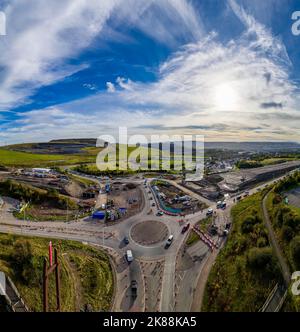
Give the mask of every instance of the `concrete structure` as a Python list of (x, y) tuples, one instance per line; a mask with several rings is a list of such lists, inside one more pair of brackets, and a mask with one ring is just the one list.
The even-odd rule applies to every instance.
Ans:
[(221, 174), (224, 180), (218, 184), (218, 186), (222, 192), (235, 192), (243, 190), (256, 184), (261, 182), (270, 180), (280, 176), (288, 172), (296, 169), (300, 167), (300, 161), (293, 161), (289, 162), (268, 166), (242, 170)]

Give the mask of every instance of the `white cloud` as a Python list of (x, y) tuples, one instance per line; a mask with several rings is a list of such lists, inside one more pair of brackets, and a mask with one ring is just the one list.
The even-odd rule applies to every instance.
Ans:
[[(116, 22), (136, 26), (149, 36), (172, 45), (180, 34), (192, 34), (192, 41), (173, 54), (169, 59), (160, 65), (158, 81), (151, 83), (133, 82), (130, 78), (118, 77), (115, 82), (107, 82), (105, 91), (84, 99), (50, 108), (20, 114), (15, 124), (27, 141), (43, 138), (97, 136), (104, 131), (110, 132), (117, 131), (117, 127), (125, 124), (134, 131), (151, 134), (155, 131), (163, 132), (186, 133), (197, 132), (215, 140), (283, 139), (298, 140), (298, 129), (294, 126), (297, 109), (297, 86), (289, 79), (290, 62), (283, 42), (264, 26), (258, 22), (233, 0), (228, 0), (233, 11), (243, 24), (245, 29), (241, 36), (229, 42), (221, 42), (215, 32), (203, 35), (204, 29), (189, 1), (131, 1), (125, 6), (118, 5), (118, 11), (114, 12), (111, 6), (107, 6), (105, 15), (98, 18), (99, 26), (103, 26), (106, 17), (112, 14)], [(22, 64), (22, 56), (18, 57), (19, 67), (26, 82), (31, 74), (39, 85), (65, 75), (60, 69), (48, 71), (50, 64), (59, 62), (58, 58), (44, 58), (38, 51), (38, 69), (30, 65), (28, 72)], [(84, 40), (70, 41), (68, 54), (60, 54), (60, 60), (90, 42), (97, 30), (93, 23), (87, 34), (89, 38), (84, 34)], [(89, 7), (84, 7), (85, 1), (76, 1), (82, 10), (65, 25), (61, 22), (62, 27), (70, 26), (75, 29), (81, 26), (72, 22), (81, 19), (83, 7), (88, 13), (94, 4)], [(4, 89), (6, 96), (16, 97), (14, 82), (22, 83), (15, 75), (6, 75), (11, 78), (10, 89)], [(51, 48), (59, 43), (64, 44), (60, 37), (64, 29), (55, 32), (51, 37), (54, 41)], [(17, 130), (7, 129), (7, 136), (11, 139)], [(168, 24), (173, 17), (175, 23), (182, 22), (176, 28), (172, 25)], [(154, 17), (157, 12), (161, 13), (160, 19)], [(283, 113), (290, 116), (281, 117)], [(25, 54), (31, 55), (28, 49)]]
[(112, 82), (108, 82), (106, 83), (107, 91), (112, 93), (115, 92), (116, 88), (115, 90), (115, 86)]
[[(68, 64), (68, 59), (73, 58), (80, 52), (91, 44), (95, 37), (101, 34), (108, 19), (114, 16), (114, 21), (118, 25), (125, 23), (129, 25), (134, 25), (145, 33), (166, 43), (176, 40), (179, 35), (186, 34), (199, 34), (199, 20), (188, 1), (184, 0), (168, 0), (164, 1), (156, 0), (63, 0), (40, 1), (30, 0), (11, 0), (4, 10), (7, 18), (7, 36), (0, 38), (0, 65), (2, 70), (0, 74), (0, 111), (25, 103), (32, 94), (40, 87), (52, 84), (85, 68), (89, 64), (72, 65)], [(154, 20), (157, 20), (155, 29), (153, 29)], [(157, 16), (160, 12), (164, 13), (162, 17)]]
[(104, 0), (100, 1), (94, 0), (67, 0), (63, 1), (55, 0), (38, 2), (34, 0), (12, 0), (5, 9), (7, 20), (7, 36), (0, 38), (0, 64), (3, 69), (0, 76), (0, 110), (15, 106), (25, 101), (39, 87), (51, 84), (86, 67), (85, 63), (77, 66), (68, 64), (64, 61), (75, 55), (90, 44), (95, 36), (100, 32), (115, 6), (121, 1), (117, 0)]

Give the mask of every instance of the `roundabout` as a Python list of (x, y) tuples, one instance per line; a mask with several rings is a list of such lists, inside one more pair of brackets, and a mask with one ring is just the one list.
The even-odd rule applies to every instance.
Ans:
[(156, 244), (160, 243), (164, 241), (168, 238), (169, 232), (168, 227), (163, 223), (159, 221), (153, 220), (150, 220), (146, 221), (140, 222), (131, 227), (130, 234), (130, 235), (133, 241), (140, 245), (145, 246), (152, 246)]

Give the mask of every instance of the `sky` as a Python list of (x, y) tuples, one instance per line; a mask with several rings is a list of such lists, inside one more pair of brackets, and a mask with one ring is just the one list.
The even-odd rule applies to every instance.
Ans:
[(296, 0), (74, 0), (0, 0), (0, 10), (6, 14), (6, 36), (0, 36), (0, 145), (27, 142), (40, 142), (62, 138), (88, 138), (108, 134), (117, 135), (119, 126), (127, 126), (130, 134), (149, 135), (153, 134), (182, 135), (195, 134), (204, 135), (206, 141), (300, 141), (299, 131), (300, 111), (299, 107), (300, 69), (300, 36), (294, 36), (291, 29), (293, 12), (300, 9), (300, 2)]

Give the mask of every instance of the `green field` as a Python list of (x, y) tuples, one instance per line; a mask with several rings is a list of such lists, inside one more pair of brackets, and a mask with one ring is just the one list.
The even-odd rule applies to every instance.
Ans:
[[(111, 304), (114, 291), (114, 281), (112, 269), (108, 256), (103, 252), (76, 242), (61, 240), (52, 240), (53, 246), (57, 248), (59, 252), (59, 260), (61, 268), (61, 295), (62, 311), (79, 311), (89, 304), (93, 309), (93, 311), (107, 311), (111, 308)], [(0, 270), (7, 274), (12, 279), (28, 307), (33, 311), (42, 311), (42, 282), (43, 260), (47, 256), (49, 240), (38, 238), (27, 238), (12, 235), (0, 234)], [(54, 278), (50, 278), (49, 288), (49, 297), (50, 311), (53, 311), (55, 307), (55, 282)]]
[(267, 298), (269, 293), (275, 285), (280, 279), (280, 271), (269, 244), (267, 232), (263, 223), (261, 207), (262, 194), (258, 193), (243, 200), (232, 208), (232, 230), (229, 235), (225, 246), (220, 252), (209, 276), (208, 282), (206, 286), (202, 311), (235, 312), (254, 312), (259, 311)]
[(0, 165), (11, 167), (45, 167), (47, 166), (51, 167), (63, 165), (73, 165), (83, 163), (93, 163), (96, 159), (96, 155), (59, 155), (35, 154), (23, 152), (13, 151), (12, 150), (0, 149)]
[(295, 160), (299, 160), (299, 157), (277, 157), (279, 158), (274, 157), (273, 158), (269, 158), (261, 159), (260, 158), (251, 160), (241, 160), (236, 164), (237, 168), (242, 169), (256, 168), (261, 167), (275, 165)]

